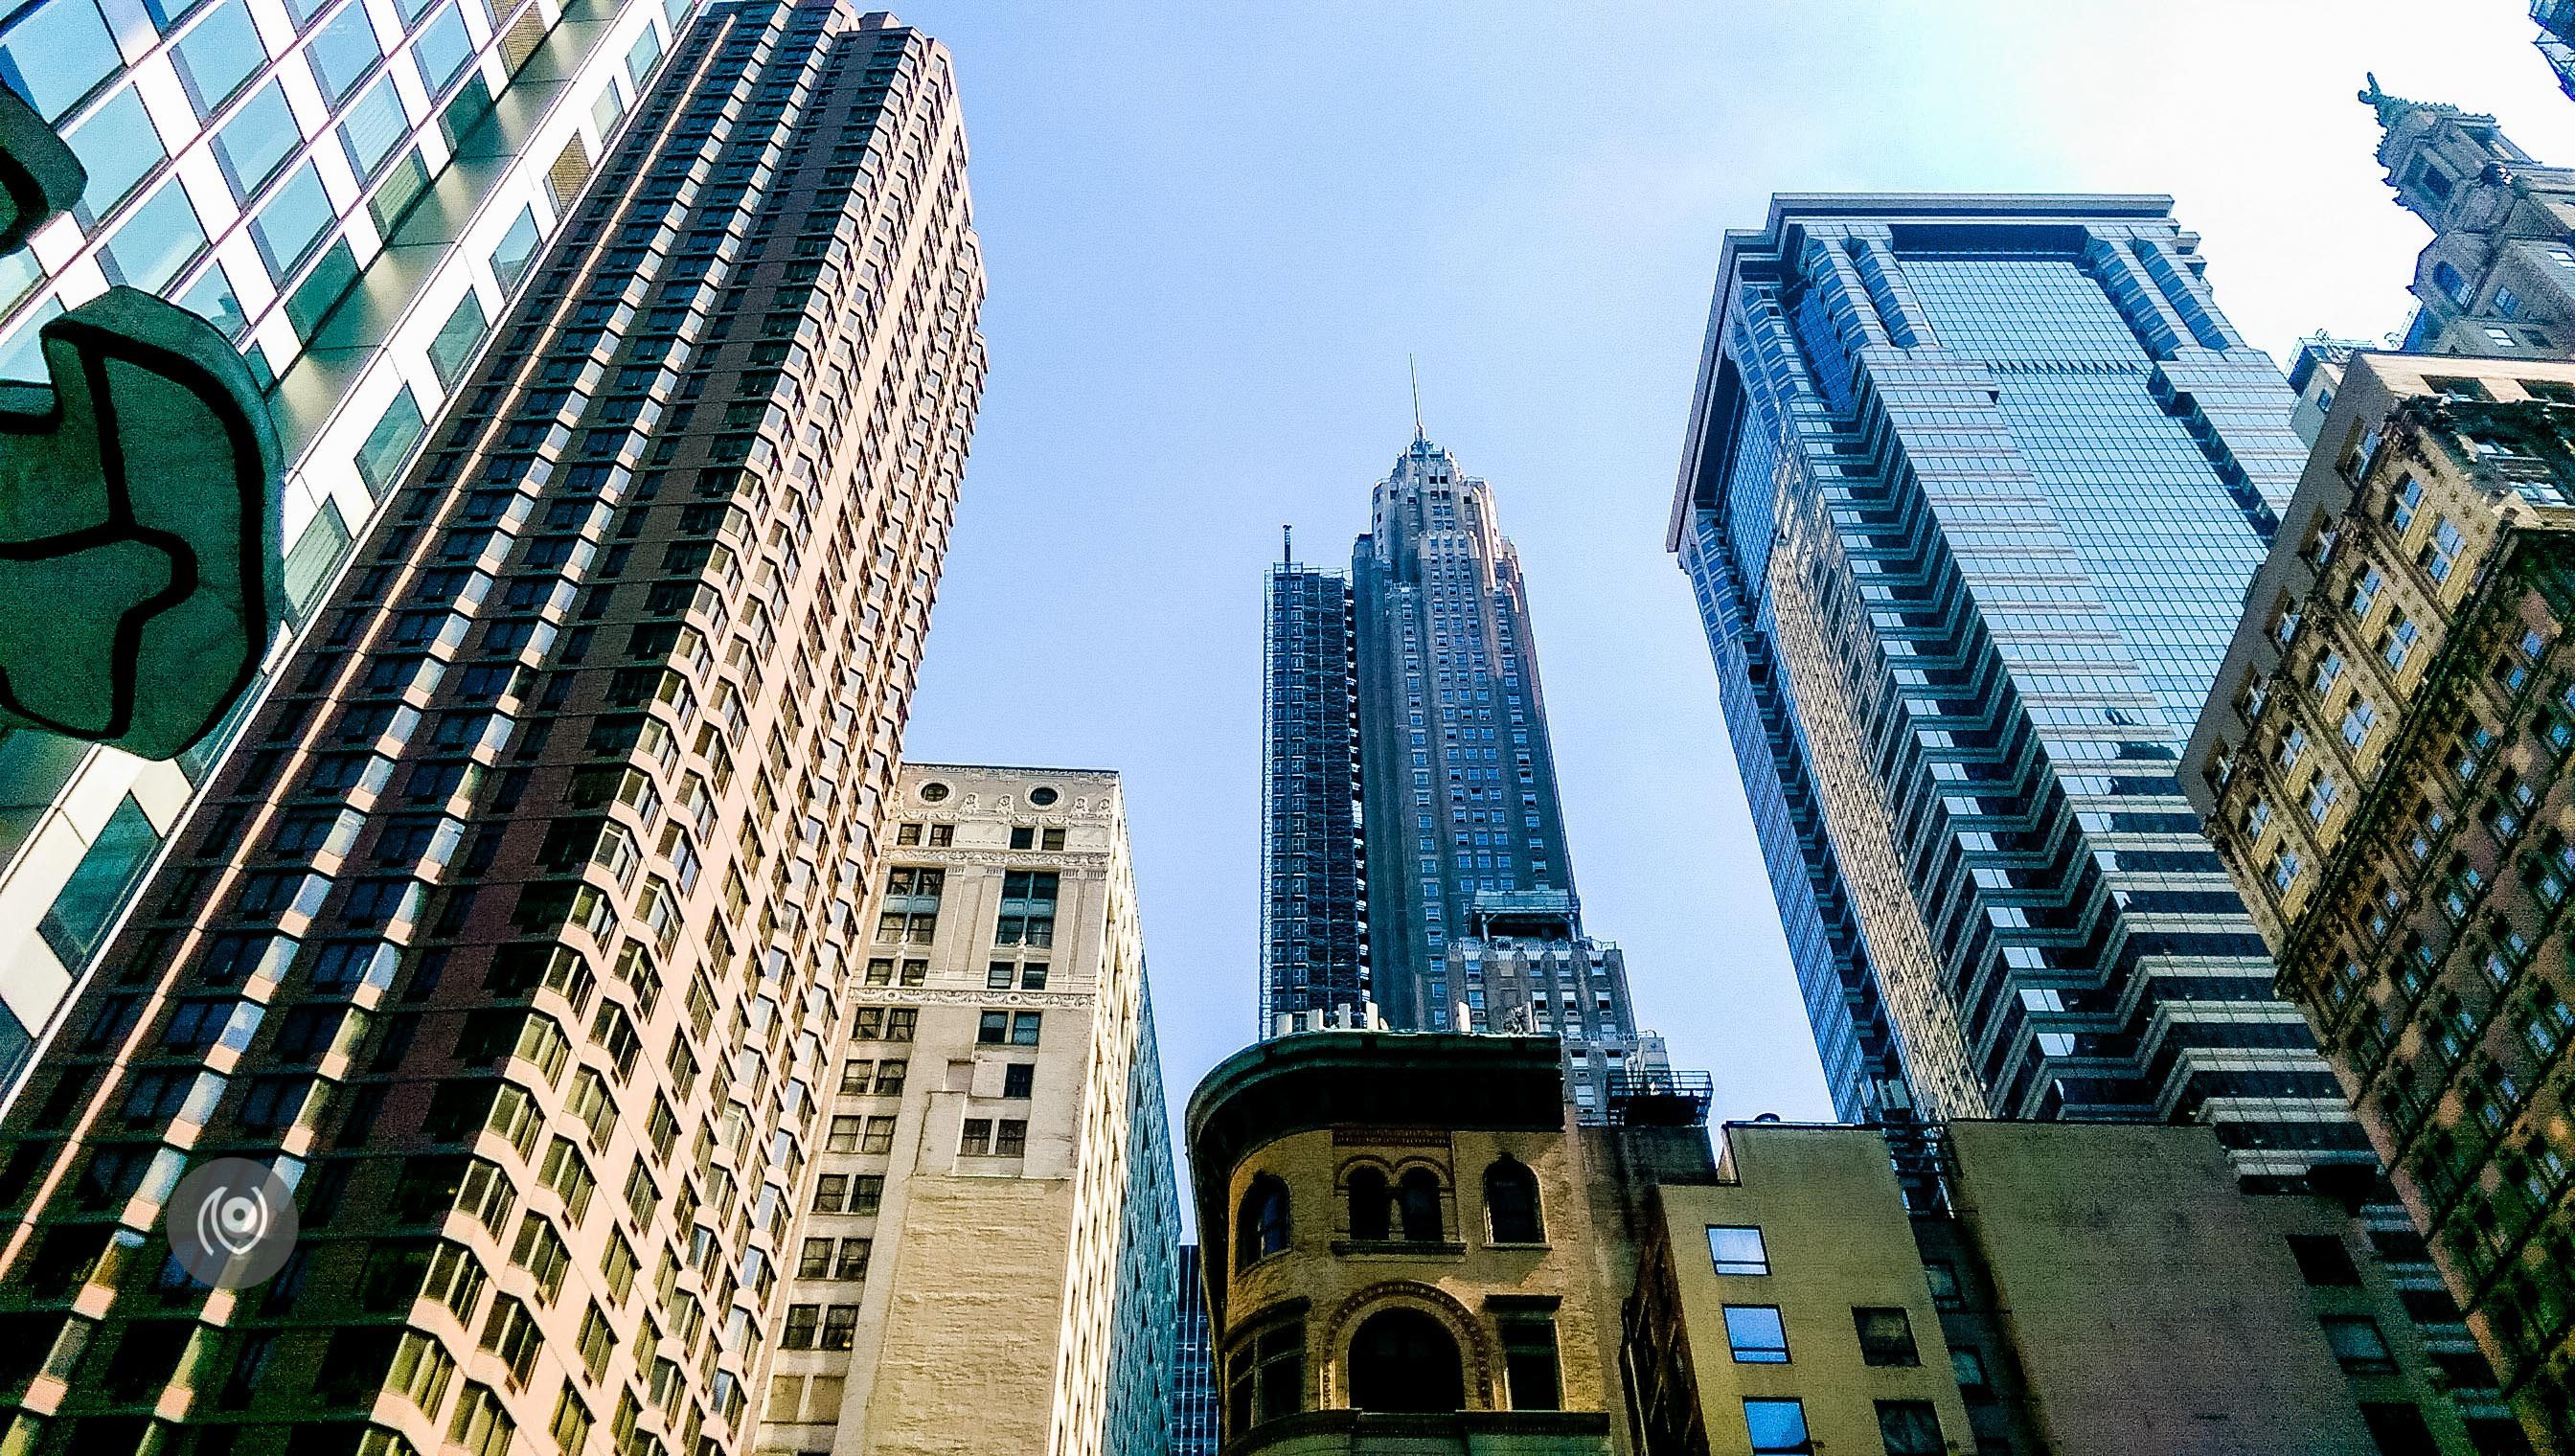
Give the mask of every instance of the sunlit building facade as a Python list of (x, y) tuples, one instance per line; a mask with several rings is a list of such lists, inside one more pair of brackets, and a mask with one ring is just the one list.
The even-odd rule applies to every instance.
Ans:
[[(648, 0), (49, 0), (18, 8), (0, 31), (0, 77), (58, 128), (89, 173), (83, 203), (0, 263), (0, 377), (41, 379), (36, 329), (115, 284), (159, 293), (208, 318), (236, 342), (264, 384), (286, 453), (283, 532), (289, 605), (301, 625), (380, 507), (608, 147), (689, 10)], [(229, 742), (239, 717), (176, 762), (151, 762), (33, 730), (0, 730), (0, 1089), (5, 1089)]]
[[(293, 652), (0, 1124), (0, 1390), (14, 1452), (397, 1453), (531, 1449), (748, 1456), (801, 1264), (802, 1214), (839, 1130), (837, 1102), (877, 933), (864, 914), (885, 863), (900, 740), (982, 386), (981, 271), (952, 66), (930, 37), (836, 4), (720, 2), (678, 41), (485, 351)], [(196, 1284), (155, 1238), (188, 1213), (166, 1206), (185, 1171), (219, 1155), (252, 1160), (292, 1188), (303, 1231), (284, 1270), (241, 1294)]]

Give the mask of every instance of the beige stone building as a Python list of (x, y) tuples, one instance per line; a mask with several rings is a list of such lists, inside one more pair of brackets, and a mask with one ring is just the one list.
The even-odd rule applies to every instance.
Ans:
[(1644, 1456), (1740, 1456), (1787, 1452), (2092, 1456), (2190, 1456), (2272, 1451), (2341, 1456), (2470, 1451), (2390, 1278), (2340, 1204), (2324, 1196), (2244, 1193), (2221, 1144), (2205, 1127), (1957, 1121), (1929, 1142), (1894, 1144), (1877, 1128), (1730, 1124), (1713, 1178), (1664, 1177), (1648, 1199), (1636, 1292), (1626, 1307), (1622, 1364), (1637, 1416), (1632, 1449)]
[(901, 772), (887, 865), (869, 903), (869, 931), (826, 1129), (797, 1238), (758, 1447), (766, 1453), (1017, 1453), (1080, 1456), (1155, 1450), (1171, 1365), (1178, 1209), (1119, 777), (1113, 772), (913, 763)]
[(1564, 1095), (1561, 1047), (1554, 1037), (1315, 1030), (1260, 1042), (1218, 1065), (1192, 1097), (1189, 1140), (1227, 1455), (1477, 1450), (1495, 1456), (1582, 1456), (1613, 1451), (1615, 1378), (1610, 1363), (1621, 1283), (1604, 1269), (1592, 1197)]
[(2575, 991), (2560, 912), (2575, 881), (2575, 815), (2563, 772), (2575, 735), (2564, 628), (2574, 613), (2575, 363), (2363, 355), (2353, 359), (2190, 743), (2181, 777), (2278, 961), (2280, 989), (2302, 1006), (2527, 1427), (2552, 1448), (2575, 1441), (2575, 1222), (2564, 1196), (2575, 1175), (2575, 1123), (2568, 1119), (2564, 1048), (2575, 1036)]

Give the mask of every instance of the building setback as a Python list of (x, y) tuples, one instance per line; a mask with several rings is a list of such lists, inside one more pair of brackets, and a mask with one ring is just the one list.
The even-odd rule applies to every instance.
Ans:
[(761, 1450), (906, 1453), (1020, 1451), (1058, 1456), (1145, 1456), (1165, 1450), (1175, 1356), (1178, 1202), (1118, 775), (1100, 771), (907, 764), (851, 1015), (772, 1365)]
[[(130, 1450), (158, 1425), (201, 1452), (422, 1452), (532, 1445), (745, 1454), (778, 1333), (866, 958), (860, 910), (882, 862), (881, 822), (984, 369), (964, 138), (948, 55), (927, 36), (833, 4), (726, 1), (680, 40), (496, 338), (338, 583), (0, 1125), (0, 1393), (15, 1406), (12, 1447), (42, 1453)], [(254, 1293), (209, 1292), (144, 1250), (183, 1169), (219, 1153), (265, 1163), (296, 1191), (304, 1231), (291, 1264)]]
[[(0, 378), (43, 380), (37, 329), (115, 284), (157, 293), (207, 318), (235, 342), (263, 384), (285, 453), (283, 535), (292, 625), (304, 624), (517, 291), (690, 11), (630, 0), (567, 7), (556, 0), (280, 3), (276, 0), (48, 0), (16, 8), (0, 29), (0, 76), (63, 134), (90, 175), (80, 213), (60, 216), (0, 263)], [(28, 1056), (241, 725), (239, 714), (176, 761), (152, 762), (31, 729), (0, 729), (0, 1093), (17, 1082)]]
[(2575, 1167), (2562, 1064), (2575, 1028), (2575, 989), (2560, 910), (2575, 882), (2575, 815), (2564, 774), (2575, 731), (2565, 639), (2575, 598), (2575, 363), (2360, 354), (2351, 365), (2189, 745), (2182, 777), (2278, 959), (2280, 989), (2304, 1008), (2531, 1434), (2547, 1450), (2575, 1444), (2575, 1391), (2565, 1365), (2575, 1341), (2575, 1222), (2565, 1198)]
[(1284, 563), (1270, 572), (1263, 1034), (1358, 1011), (1350, 990), (1396, 1028), (1478, 1029), (1559, 1035), (1567, 1050), (1570, 1094), (1595, 1116), (1638, 1043), (1620, 949), (1585, 934), (1572, 878), (1526, 597), (1515, 551), (1499, 531), (1490, 487), (1418, 433), (1372, 496), (1371, 531), (1356, 541), (1347, 578)]

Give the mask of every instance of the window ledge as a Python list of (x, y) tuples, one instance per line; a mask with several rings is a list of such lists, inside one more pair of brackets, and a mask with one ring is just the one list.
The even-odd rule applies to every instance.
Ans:
[(1462, 1258), (1468, 1250), (1462, 1242), (1407, 1240), (1364, 1240), (1336, 1239), (1330, 1247), (1335, 1255), (1351, 1257), (1390, 1258)]

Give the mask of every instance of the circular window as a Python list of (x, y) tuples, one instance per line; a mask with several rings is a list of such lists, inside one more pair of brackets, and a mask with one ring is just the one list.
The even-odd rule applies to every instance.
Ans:
[(949, 798), (951, 791), (950, 786), (944, 782), (932, 781), (922, 785), (919, 791), (920, 798), (926, 802), (937, 803)]
[(1055, 788), (1043, 785), (1031, 789), (1028, 795), (1029, 802), (1040, 807), (1051, 806), (1059, 800), (1060, 794)]

